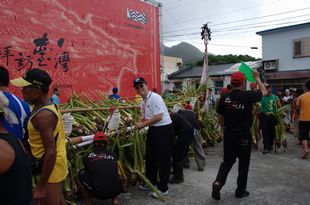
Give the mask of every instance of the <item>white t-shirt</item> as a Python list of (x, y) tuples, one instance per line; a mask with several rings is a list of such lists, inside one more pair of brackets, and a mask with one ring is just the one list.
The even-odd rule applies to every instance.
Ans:
[(142, 118), (146, 119), (150, 119), (154, 116), (161, 113), (163, 114), (163, 116), (161, 120), (149, 126), (160, 126), (167, 125), (172, 123), (168, 110), (161, 96), (156, 93), (149, 91), (149, 92), (147, 95), (147, 96), (141, 103)]
[(284, 95), (283, 100), (285, 103), (289, 103), (289, 101), (291, 98), (291, 96), (285, 96)]

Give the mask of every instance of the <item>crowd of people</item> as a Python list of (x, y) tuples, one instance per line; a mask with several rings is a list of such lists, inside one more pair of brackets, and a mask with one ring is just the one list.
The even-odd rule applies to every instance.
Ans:
[[(22, 77), (10, 81), (13, 85), (21, 88), (23, 100), (8, 91), (9, 79), (8, 70), (4, 67), (0, 67), (0, 196), (0, 204), (29, 204), (64, 205), (63, 183), (68, 174), (64, 126), (59, 107), (59, 89), (54, 88), (52, 98), (48, 95), (52, 79), (46, 71), (39, 69), (31, 69)], [(290, 123), (295, 126), (294, 133), (299, 139), (304, 151), (302, 158), (307, 159), (309, 152), (308, 148), (310, 125), (310, 80), (305, 83), (307, 90), (304, 94), (302, 89), (290, 90), (282, 97), (272, 94), (272, 87), (261, 82), (258, 72), (253, 72), (256, 83), (251, 85), (249, 90), (245, 90), (245, 76), (239, 71), (232, 74), (230, 85), (222, 89), (220, 98), (216, 101), (211, 94), (212, 90), (208, 90), (207, 111), (216, 108), (218, 121), (224, 132), (223, 138), (224, 156), (215, 180), (212, 185), (212, 199), (221, 200), (220, 192), (225, 183), (229, 172), (238, 157), (239, 161), (237, 187), (235, 193), (235, 198), (241, 198), (249, 196), (247, 189), (247, 179), (251, 154), (252, 138), (250, 130), (253, 122), (253, 109), (257, 103), (261, 102), (260, 122), (263, 138), (263, 154), (267, 154), (273, 151), (276, 121), (274, 114), (278, 108), (284, 105), (291, 105), (288, 112)], [(183, 105), (179, 104), (174, 106), (170, 113), (162, 97), (156, 92), (149, 90), (146, 80), (139, 76), (133, 82), (133, 87), (140, 98), (141, 120), (135, 123), (134, 129), (138, 130), (148, 126), (146, 142), (145, 171), (146, 178), (156, 187), (157, 191), (151, 193), (152, 198), (169, 195), (169, 184), (178, 184), (184, 182), (183, 168), (189, 168), (188, 150), (192, 147), (198, 171), (204, 171), (206, 164), (206, 158), (202, 143), (200, 132), (200, 122), (189, 101)], [(102, 126), (98, 121), (97, 130), (93, 142), (93, 149), (86, 154), (83, 160), (84, 168), (78, 173), (78, 183), (82, 191), (87, 204), (91, 204), (92, 198), (103, 199), (112, 199), (112, 205), (120, 204), (119, 195), (122, 191), (122, 183), (118, 174), (117, 161), (117, 156), (107, 149), (107, 139)], [(108, 97), (111, 99), (120, 99), (117, 87), (112, 89), (113, 94)], [(138, 187), (145, 192), (152, 189), (146, 184), (142, 184)], [(37, 176), (36, 186), (32, 190), (32, 175)], [(19, 197), (14, 193), (20, 193)]]
[[(263, 144), (264, 148), (263, 153), (264, 154), (270, 153), (274, 148), (275, 134), (275, 127), (278, 123), (275, 114), (278, 109), (285, 106), (286, 107), (286, 111), (282, 113), (284, 117), (283, 116), (283, 121), (285, 125), (286, 131), (293, 134), (298, 140), (297, 144), (302, 145), (302, 138), (300, 135), (300, 122), (299, 124), (300, 116), (300, 109), (299, 100), (304, 97), (299, 97), (308, 91), (307, 86), (307, 81), (303, 86), (305, 90), (301, 88), (289, 88), (284, 90), (284, 92), (281, 90), (275, 91), (277, 90), (270, 85), (265, 83), (265, 86), (267, 90), (267, 95), (262, 97), (262, 100), (255, 105), (259, 108), (258, 116), (259, 122), (259, 127), (261, 131), (263, 138)], [(231, 84), (226, 87), (221, 89), (220, 92), (220, 96), (231, 92), (230, 88)], [(251, 91), (257, 91), (257, 83), (251, 83), (249, 87)], [(303, 158), (308, 158), (307, 149), (304, 149), (304, 153)], [(303, 109), (306, 110), (305, 104)]]
[[(66, 205), (63, 193), (64, 181), (68, 174), (68, 169), (64, 126), (59, 106), (59, 100), (60, 90), (54, 87), (51, 98), (48, 94), (52, 80), (48, 73), (44, 70), (35, 68), (27, 71), (23, 77), (18, 78), (11, 80), (11, 84), (20, 88), (23, 96), (23, 100), (8, 91), (9, 80), (9, 73), (7, 68), (0, 66), (0, 167), (0, 204), (21, 205), (28, 205), (32, 204), (41, 205)], [(106, 137), (96, 134), (94, 141), (94, 150), (87, 155), (84, 160), (85, 169), (80, 171), (79, 176), (79, 182), (81, 190), (86, 190), (88, 199), (92, 196), (98, 197), (102, 199), (112, 199), (113, 204), (119, 204), (118, 196), (121, 191), (121, 181), (118, 175), (116, 163), (117, 159), (115, 155), (106, 150)], [(108, 182), (115, 185), (115, 189), (111, 186), (107, 186)], [(35, 181), (35, 188), (32, 187), (33, 178)], [(116, 91), (114, 98), (116, 98)]]
[[(286, 106), (288, 110), (283, 113), (285, 119), (283, 119), (287, 132), (293, 133), (298, 140), (298, 144), (304, 145), (308, 140), (305, 141), (302, 133), (300, 133), (300, 130), (304, 130), (303, 122), (301, 123), (298, 121), (308, 121), (308, 112), (306, 103), (305, 102), (301, 108), (301, 102), (307, 94), (305, 93), (308, 89), (307, 81), (304, 86), (306, 88), (305, 92), (302, 88), (290, 88), (285, 90), (284, 95), (282, 91), (278, 91), (276, 94), (272, 94), (272, 85), (265, 84), (269, 95), (264, 96), (261, 103), (260, 125), (262, 130), (264, 149), (263, 154), (266, 154), (273, 150), (274, 141), (275, 133), (275, 127), (278, 122), (274, 116), (275, 112), (281, 107)], [(308, 154), (308, 150), (305, 145), (303, 148), (304, 152), (302, 158), (307, 160)], [(301, 109), (303, 110), (302, 115), (301, 114)]]
[[(231, 77), (231, 83), (232, 89), (228, 87), (221, 89), (221, 96), (218, 103), (217, 111), (219, 118), (219, 123), (223, 125), (224, 133), (224, 158), (215, 181), (213, 182), (212, 197), (217, 200), (220, 200), (220, 189), (224, 186), (228, 172), (238, 156), (239, 160), (239, 173), (237, 181), (237, 188), (235, 193), (235, 197), (240, 198), (248, 196), (250, 194), (246, 189), (248, 166), (250, 160), (251, 140), (252, 137), (250, 131), (254, 117), (252, 111), (255, 105), (260, 107), (259, 116), (260, 128), (262, 132), (263, 140), (263, 154), (270, 153), (274, 147), (276, 131), (275, 126), (279, 123), (275, 117), (277, 110), (281, 107), (286, 106), (287, 110), (284, 114), (284, 121), (288, 132), (293, 130), (294, 136), (298, 138), (300, 144), (302, 144), (303, 150), (302, 159), (307, 159), (309, 152), (309, 135), (310, 127), (309, 123), (310, 119), (310, 101), (309, 97), (310, 85), (310, 80), (306, 81), (304, 86), (306, 90), (293, 88), (285, 90), (285, 94), (283, 97), (281, 91), (277, 92), (277, 95), (273, 94), (272, 86), (268, 84), (262, 84), (259, 79), (258, 74), (254, 71), (254, 76), (257, 83), (250, 83), (250, 91), (241, 91), (245, 86), (240, 82), (244, 82), (244, 78), (241, 73), (233, 73)], [(261, 92), (257, 92), (257, 85), (258, 87)]]

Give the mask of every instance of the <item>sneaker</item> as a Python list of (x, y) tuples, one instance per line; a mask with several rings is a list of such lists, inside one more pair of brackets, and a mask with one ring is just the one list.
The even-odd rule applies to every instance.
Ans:
[(172, 177), (169, 181), (170, 184), (179, 184), (184, 182), (184, 178), (178, 178)]
[(262, 153), (265, 154), (270, 153), (270, 151), (265, 149), (265, 151), (264, 149)]
[[(168, 190), (164, 192), (163, 192), (159, 190), (158, 191), (161, 196), (167, 196), (168, 194)], [(158, 194), (156, 192), (152, 192), (151, 194), (153, 198), (159, 198)]]
[(213, 183), (212, 188), (212, 198), (215, 200), (219, 200), (221, 199), (220, 194), (221, 187), (220, 186), (219, 181), (218, 183), (217, 181)]
[(203, 170), (204, 172), (204, 167), (198, 167), (198, 171), (202, 172)]
[(184, 163), (183, 168), (188, 169), (190, 168), (190, 165), (189, 164), (185, 164)]
[(235, 198), (240, 198), (247, 197), (251, 194), (247, 191), (242, 192), (244, 193), (237, 193), (236, 191), (235, 196)]
[[(146, 184), (142, 184), (144, 185), (139, 185), (139, 189), (143, 191), (149, 191), (152, 189)], [(156, 186), (155, 185), (155, 187), (156, 187)]]

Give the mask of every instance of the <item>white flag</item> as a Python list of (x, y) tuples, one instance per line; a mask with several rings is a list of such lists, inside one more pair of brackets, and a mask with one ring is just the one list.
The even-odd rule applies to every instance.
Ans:
[(206, 55), (204, 58), (203, 68), (201, 76), (200, 84), (207, 83), (208, 73), (208, 67), (206, 63), (206, 58), (205, 60)]

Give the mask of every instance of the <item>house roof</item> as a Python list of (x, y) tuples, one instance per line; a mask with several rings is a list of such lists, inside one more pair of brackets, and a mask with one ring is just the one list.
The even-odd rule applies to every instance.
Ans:
[[(224, 70), (224, 74), (228, 75), (233, 73), (234, 72), (238, 71), (241, 64), (242, 63), (238, 63), (234, 64), (230, 67), (229, 68)], [(256, 69), (262, 66), (262, 62), (260, 61), (250, 61), (248, 62), (243, 62), (246, 64), (250, 67), (254, 69)]]
[(199, 78), (201, 75), (202, 71), (202, 67), (198, 66), (186, 66), (184, 67), (183, 67), (177, 71), (170, 74), (168, 78), (170, 79), (174, 79), (191, 78)]
[[(170, 74), (169, 77), (170, 80), (178, 79), (191, 78), (200, 78), (201, 76), (203, 67), (201, 66), (186, 66), (175, 72)], [(235, 64), (231, 64), (213, 65), (209, 66), (209, 76), (214, 76), (229, 75), (234, 72), (238, 70), (240, 66), (240, 62)], [(250, 67), (255, 69), (260, 67), (262, 65), (261, 61), (252, 61), (250, 62), (244, 62)]]
[(256, 34), (261, 36), (267, 34), (272, 33), (285, 31), (294, 29), (303, 28), (310, 27), (310, 22), (308, 22), (306, 23), (298, 24), (289, 26), (281, 27), (267, 30), (256, 32)]

